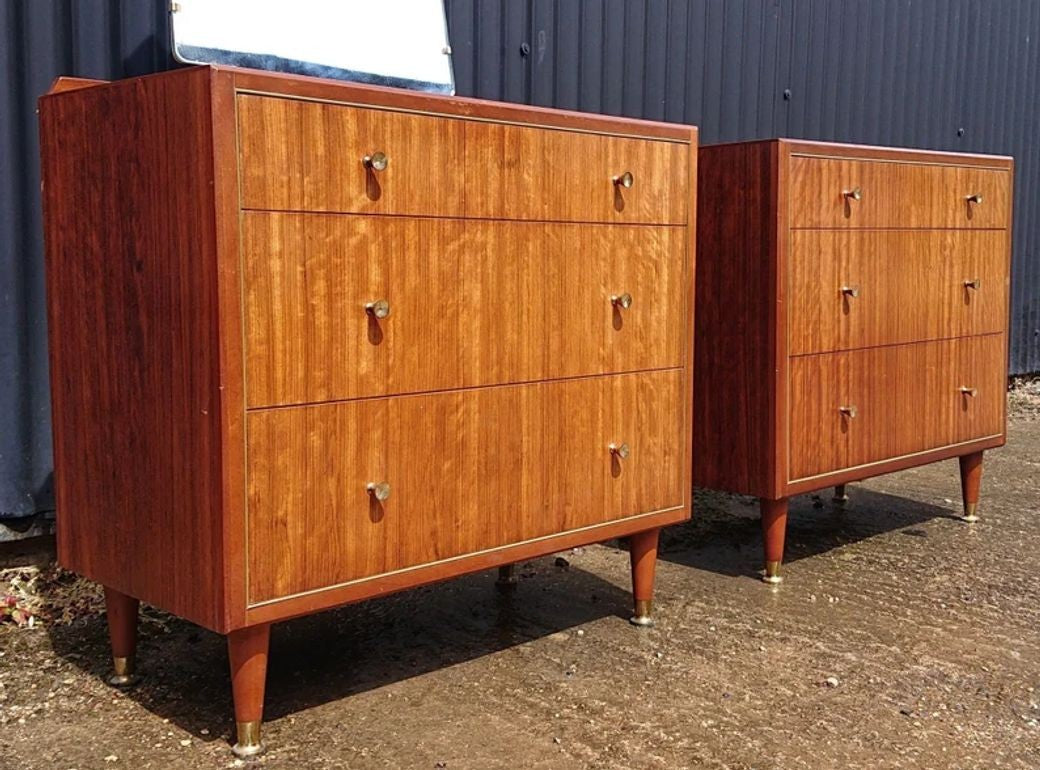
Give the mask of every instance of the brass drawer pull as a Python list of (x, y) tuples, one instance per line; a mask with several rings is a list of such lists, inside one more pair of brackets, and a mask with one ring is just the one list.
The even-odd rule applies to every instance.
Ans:
[(634, 181), (634, 175), (629, 171), (625, 171), (620, 175), (612, 177), (613, 184), (627, 189), (632, 188)]
[(963, 284), (965, 288), (976, 290), (979, 290), (981, 286), (981, 282), (978, 278), (970, 280), (964, 280)]
[(628, 458), (630, 454), (630, 446), (626, 443), (619, 444), (611, 443), (608, 447), (612, 455), (613, 455), (623, 460)]
[(845, 416), (851, 419), (856, 417), (858, 413), (858, 408), (854, 405), (849, 405), (845, 406), (839, 406), (839, 412)]
[(363, 157), (362, 161), (365, 166), (375, 171), (381, 171), (386, 170), (389, 160), (386, 154), (380, 151)]
[(973, 193), (965, 197), (965, 200), (970, 203), (982, 204), (983, 200), (983, 196), (977, 193)]
[(629, 309), (632, 303), (632, 295), (626, 292), (619, 295), (611, 295), (610, 300), (612, 305), (625, 309)]
[(366, 312), (378, 319), (384, 319), (390, 315), (390, 306), (387, 300), (382, 299), (365, 304), (365, 307)]
[(959, 388), (960, 392), (965, 395), (971, 397), (975, 397), (977, 394), (977, 388), (963, 386)]
[(842, 295), (853, 298), (858, 298), (860, 291), (859, 287), (853, 286), (842, 286), (840, 292), (841, 290)]
[(366, 485), (366, 489), (377, 501), (382, 502), (386, 501), (389, 497), (391, 492), (390, 484), (386, 482), (371, 482)]
[(862, 193), (861, 188), (857, 186), (850, 189), (844, 190), (842, 194), (844, 198), (859, 201), (862, 199)]

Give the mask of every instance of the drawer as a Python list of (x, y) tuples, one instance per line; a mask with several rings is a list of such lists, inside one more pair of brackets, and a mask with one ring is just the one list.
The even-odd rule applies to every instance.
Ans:
[[(908, 228), (1006, 228), (1009, 224), (1011, 174), (1007, 170), (982, 167), (934, 165), (915, 163), (792, 156), (790, 160), (790, 194), (788, 208), (791, 226), (797, 228), (903, 227)], [(975, 195), (982, 197), (978, 203), (968, 199)], [(858, 200), (851, 195), (858, 190)]]
[[(252, 604), (612, 521), (637, 514), (683, 506), (683, 392), (681, 371), (670, 371), (258, 411), (247, 414), (248, 594)], [(380, 502), (366, 487), (371, 483), (389, 483), (389, 497)], [(624, 460), (611, 451), (610, 445), (625, 443), (629, 450)]]
[[(464, 123), (456, 119), (275, 97), (241, 94), (237, 98), (241, 207), (249, 209), (461, 216), (463, 212)], [(365, 165), (363, 158), (383, 152), (387, 164), (381, 171)]]
[(1006, 393), (1005, 336), (1001, 333), (969, 338), (926, 342), (792, 358), (790, 364), (790, 426), (789, 477), (793, 481), (907, 455), (952, 444), (1000, 434), (1004, 431), (1004, 401)]
[[(563, 221), (686, 224), (688, 215), (690, 166), (689, 145), (682, 143), (601, 135), (496, 123), (472, 122), (466, 125), (467, 167), (466, 215), (476, 217)], [(632, 185), (627, 188), (616, 183), (614, 178), (623, 178), (629, 173)]]
[(1008, 286), (1008, 232), (1004, 230), (944, 230), (791, 230), (789, 237), (789, 352), (794, 355), (999, 332), (1006, 327)]
[[(686, 228), (533, 223), (247, 212), (242, 221), (247, 400), (250, 407), (304, 403), (682, 366), (685, 326), (684, 279)], [(390, 315), (378, 319), (366, 305), (385, 300)], [(631, 296), (628, 309), (612, 303), (610, 297)]]

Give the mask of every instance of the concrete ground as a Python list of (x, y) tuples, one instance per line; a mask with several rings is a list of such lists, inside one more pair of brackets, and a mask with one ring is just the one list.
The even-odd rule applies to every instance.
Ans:
[[(1008, 446), (987, 455), (978, 525), (960, 523), (955, 460), (850, 486), (851, 502), (840, 511), (826, 497), (797, 497), (790, 522), (785, 583), (776, 590), (759, 582), (760, 542), (757, 509), (749, 499), (699, 493), (693, 522), (668, 530), (658, 570), (656, 628), (630, 627), (628, 554), (609, 543), (527, 563), (517, 593), (502, 597), (493, 588), (494, 574), (484, 573), (279, 625), (273, 631), (264, 734), (270, 751), (255, 765), (272, 768), (872, 768), (1039, 768), (1040, 751), (1040, 418), (1025, 405), (1015, 409)], [(72, 603), (29, 628), (0, 624), (0, 769), (219, 768), (245, 766), (230, 755), (231, 703), (223, 638), (156, 612), (147, 613), (139, 655), (143, 684), (126, 693), (108, 688), (106, 632), (94, 589), (50, 570), (39, 581), (39, 590)]]

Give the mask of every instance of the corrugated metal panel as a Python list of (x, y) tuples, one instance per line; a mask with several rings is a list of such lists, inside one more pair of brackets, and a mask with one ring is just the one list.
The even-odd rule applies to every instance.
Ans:
[[(478, 97), (697, 124), (704, 142), (783, 136), (1015, 155), (1017, 166), (1011, 369), (1014, 373), (1040, 370), (1040, 145), (1035, 131), (1040, 122), (1040, 2), (1024, 0), (734, 0), (446, 0), (458, 93)], [(0, 518), (52, 508), (50, 447), (35, 100), (58, 74), (112, 79), (171, 67), (165, 2), (10, 0), (0, 4), (0, 75), (7, 86), (0, 98), (0, 372), (0, 415)]]

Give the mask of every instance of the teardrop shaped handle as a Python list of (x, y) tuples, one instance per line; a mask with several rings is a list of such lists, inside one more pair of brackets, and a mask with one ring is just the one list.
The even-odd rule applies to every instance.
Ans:
[(377, 501), (382, 502), (386, 501), (389, 497), (391, 493), (391, 488), (389, 482), (371, 482), (366, 485), (366, 489)]
[(617, 443), (611, 443), (608, 448), (612, 454), (623, 460), (628, 458), (630, 454), (630, 446), (626, 443), (615, 444)]
[(365, 307), (366, 312), (378, 319), (384, 319), (390, 315), (390, 305), (385, 299), (381, 299), (366, 304)]
[(632, 187), (634, 183), (634, 176), (630, 171), (626, 171), (621, 174), (613, 177), (612, 180), (615, 185), (628, 189)]
[(618, 295), (613, 295), (609, 298), (611, 302), (615, 307), (619, 307), (623, 309), (629, 309), (632, 303), (632, 295), (626, 292)]
[(362, 159), (363, 164), (367, 167), (375, 171), (382, 171), (387, 168), (389, 160), (387, 155), (380, 150), (369, 155), (365, 155)]

